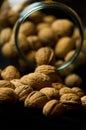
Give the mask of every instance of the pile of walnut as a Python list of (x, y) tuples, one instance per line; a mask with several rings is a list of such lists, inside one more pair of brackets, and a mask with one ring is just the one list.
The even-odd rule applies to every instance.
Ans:
[(15, 43), (14, 37), (16, 24), (20, 14), (23, 9), (27, 6), (27, 2), (23, 4), (15, 10), (15, 9), (10, 7), (7, 0), (3, 4), (0, 10), (0, 30), (1, 28), (0, 35), (0, 44), (1, 52), (3, 56), (9, 59), (16, 59), (16, 62), (18, 62), (18, 68), (15, 68), (15, 66), (10, 65), (0, 71), (0, 102), (5, 103), (16, 103), (18, 99), (18, 101), (23, 102), (25, 107), (41, 109), (43, 114), (46, 116), (58, 116), (62, 115), (65, 111), (70, 110), (75, 110), (81, 108), (86, 109), (86, 95), (82, 88), (83, 84), (82, 78), (73, 71), (77, 68), (84, 68), (80, 66), (86, 65), (86, 28), (85, 31), (85, 37), (82, 49), (76, 61), (67, 68), (58, 72), (56, 68), (63, 64), (71, 58), (79, 45), (80, 35), (79, 31), (69, 19), (60, 19), (55, 16), (51, 14), (49, 15), (44, 13), (40, 11), (35, 12), (29, 16), (25, 22), (21, 26), (19, 32), (18, 38), (19, 46), (24, 53), (28, 60), (36, 65), (35, 71), (22, 76), (21, 75), (18, 69), (25, 71), (29, 69), (23, 60), (19, 56)]
[(10, 65), (0, 71), (0, 77), (1, 75), (0, 82), (0, 102), (3, 104), (8, 103), (13, 104), (17, 102), (18, 101), (24, 104), (24, 107), (29, 108), (34, 108), (42, 111), (43, 115), (44, 115), (47, 117), (58, 117), (62, 115), (65, 111), (84, 109), (86, 109), (86, 95), (84, 91), (79, 87), (73, 86), (75, 87), (69, 87), (64, 84), (63, 83), (55, 67), (51, 65), (41, 65), (37, 67), (33, 73), (31, 73), (21, 76), (19, 72), (14, 66)]
[[(27, 59), (29, 59), (30, 62), (36, 63), (36, 59), (39, 64), (40, 64), (40, 61), (38, 61), (37, 56), (38, 54), (39, 56), (40, 51), (46, 47), (50, 47), (54, 52), (52, 53), (55, 53), (55, 59), (54, 64), (55, 66), (59, 66), (70, 59), (73, 55), (76, 49), (79, 45), (79, 40), (80, 36), (79, 31), (75, 25), (68, 19), (62, 19), (58, 18), (52, 14), (49, 14), (49, 15), (45, 13), (40, 11), (36, 11), (28, 17), (26, 21), (21, 25), (19, 32), (19, 38), (18, 36), (19, 43), (19, 47), (21, 48), (25, 55)], [(25, 3), (20, 6), (15, 11), (15, 8), (11, 8), (8, 2), (8, 0), (4, 2), (0, 10), (0, 23), (1, 27), (0, 36), (0, 41), (1, 51), (3, 55), (7, 58), (16, 58), (16, 62), (18, 62), (19, 68), (21, 68), (22, 71), (26, 69), (27, 68), (25, 62), (19, 57), (17, 49), (15, 45), (14, 35), (15, 33), (15, 28), (21, 12), (27, 5), (27, 3)], [(83, 47), (77, 60), (75, 63), (65, 70), (60, 72), (62, 77), (66, 76), (76, 68), (86, 63), (86, 59), (85, 61), (86, 55), (86, 40), (84, 40)], [(44, 58), (43, 56), (42, 58), (42, 53), (41, 51), (40, 60)], [(47, 50), (45, 50), (45, 53), (44, 53), (47, 58)], [(51, 61), (50, 60), (48, 64), (50, 64)], [(5, 18), (4, 16), (5, 14)]]

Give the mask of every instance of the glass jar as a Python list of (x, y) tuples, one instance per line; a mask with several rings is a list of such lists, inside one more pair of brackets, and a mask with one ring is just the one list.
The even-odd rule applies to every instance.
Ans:
[[(8, 36), (8, 38), (10, 37), (9, 41), (4, 41), (1, 46), (1, 51), (4, 56), (9, 59), (13, 60), (15, 65), (18, 60), (19, 66), (20, 69), (24, 64), (25, 68), (28, 68), (25, 66), (27, 66), (33, 71), (37, 65), (34, 57), (35, 53), (42, 47), (48, 46), (54, 49), (55, 51), (56, 45), (56, 44), (60, 39), (61, 38), (67, 37), (72, 38), (73, 33), (74, 29), (77, 29), (79, 33), (78, 45), (79, 46), (75, 48), (74, 46), (70, 49), (68, 50), (72, 50), (75, 49), (75, 53), (73, 55), (69, 60), (65, 61), (64, 58), (65, 58), (64, 56), (60, 56), (57, 54), (56, 53), (55, 60), (63, 60), (64, 62), (60, 65), (58, 66), (57, 64), (57, 70), (62, 70), (68, 67), (75, 62), (80, 53), (82, 47), (83, 41), (83, 30), (82, 23), (79, 17), (75, 11), (71, 8), (64, 4), (57, 2), (49, 1), (35, 2), (31, 4), (31, 1), (20, 1), (22, 2), (17, 1), (17, 3), (13, 0), (13, 3), (12, 0), (7, 1), (3, 2), (6, 4), (2, 4), (1, 9), (1, 17), (4, 13), (5, 16), (7, 14), (8, 17), (4, 17), (4, 18), (0, 20), (1, 22), (0, 21), (1, 34), (3, 30), (10, 27), (12, 29), (7, 31), (10, 32), (10, 36)], [(73, 27), (71, 30), (71, 34), (69, 31), (69, 34), (59, 35), (55, 36), (55, 41), (54, 45), (52, 45), (44, 43), (41, 45), (40, 45), (34, 49), (30, 47), (30, 48), (26, 45), (28, 44), (26, 39), (30, 36), (34, 36), (37, 38), (39, 34), (38, 29), (37, 31), (38, 24), (44, 24), (46, 23), (43, 28), (48, 27), (46, 28), (51, 28), (52, 24), (57, 20), (67, 20), (67, 22), (73, 23)], [(36, 38), (36, 41), (34, 40), (33, 39), (33, 44), (37, 44), (36, 42), (38, 42)], [(21, 30), (23, 30), (23, 36), (22, 34), (19, 36)], [(29, 22), (29, 25), (25, 25), (26, 22)], [(63, 29), (65, 30), (65, 25), (63, 25)], [(54, 28), (54, 36), (55, 34), (56, 33)], [(48, 20), (46, 20), (50, 17), (52, 17)], [(44, 38), (46, 38), (46, 35), (44, 35)], [(4, 7), (6, 9), (3, 11)], [(29, 38), (29, 43), (31, 39)], [(65, 53), (65, 56), (66, 56), (67, 53)], [(56, 28), (58, 28), (57, 25)], [(23, 29), (20, 28), (24, 27), (23, 28)], [(65, 45), (66, 44), (62, 45), (65, 46)], [(64, 49), (67, 50), (67, 48)], [(10, 10), (8, 11), (5, 10)], [(7, 52), (5, 51), (8, 50)], [(7, 5), (8, 3), (8, 7)], [(20, 40), (19, 38), (20, 36)], [(8, 44), (9, 42), (9, 46)], [(32, 56), (32, 60), (31, 58)]]

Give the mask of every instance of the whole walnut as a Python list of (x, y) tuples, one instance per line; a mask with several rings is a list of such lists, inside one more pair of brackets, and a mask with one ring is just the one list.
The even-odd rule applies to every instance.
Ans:
[(84, 96), (85, 94), (84, 90), (79, 87), (73, 87), (71, 88), (74, 93), (75, 93), (80, 97)]
[(68, 87), (62, 87), (59, 91), (59, 95), (61, 96), (68, 93), (73, 93), (72, 89)]
[(11, 82), (10, 83), (14, 85), (15, 87), (16, 88), (23, 85), (20, 81), (20, 79), (13, 79), (9, 81)]
[(42, 73), (43, 73), (49, 76), (52, 82), (57, 82), (55, 81), (60, 82), (62, 81), (61, 77), (60, 77), (58, 72), (56, 68), (54, 66), (48, 65), (41, 65), (37, 67), (36, 66), (35, 72)]
[(26, 85), (22, 85), (20, 86), (15, 88), (15, 90), (14, 90), (16, 94), (18, 97), (19, 101), (23, 101), (23, 103), (26, 98), (33, 90), (30, 86)]
[(36, 27), (37, 31), (39, 31), (44, 28), (46, 28), (50, 26), (48, 23), (43, 22), (39, 23)]
[(8, 66), (2, 70), (1, 75), (2, 79), (6, 80), (10, 80), (9, 81), (13, 79), (19, 79), (20, 78), (20, 74), (16, 67), (11, 65)]
[(43, 64), (47, 65), (51, 64), (49, 65), (53, 65), (55, 61), (55, 57), (54, 50), (50, 47), (43, 47), (39, 49), (38, 50), (36, 53), (35, 57), (37, 65), (43, 65)]
[(82, 85), (83, 82), (80, 76), (74, 73), (70, 73), (72, 74), (67, 75), (64, 80), (64, 82), (67, 86), (72, 87), (76, 86), (77, 87), (83, 86)]
[(24, 104), (26, 108), (27, 107), (36, 108), (40, 109), (44, 107), (42, 106), (44, 106), (47, 101), (48, 103), (48, 99), (47, 96), (39, 91), (34, 91), (30, 93), (25, 100)]
[(4, 88), (3, 87), (15, 89), (15, 87), (10, 81), (6, 80), (0, 80), (0, 88)]
[(42, 44), (39, 39), (38, 36), (34, 35), (29, 36), (27, 38), (28, 44), (30, 48), (30, 49), (35, 50), (37, 50), (42, 47)]
[(60, 98), (60, 102), (64, 104), (75, 104), (76, 105), (81, 104), (81, 102), (80, 98), (77, 94), (73, 93), (65, 93), (67, 94), (63, 94)]
[(42, 42), (43, 46), (49, 46), (47, 45), (51, 46), (55, 45), (55, 36), (53, 31), (50, 27), (46, 27), (46, 28), (41, 29), (38, 33), (39, 40)]
[(18, 54), (18, 53), (15, 47), (10, 44), (9, 43), (8, 41), (7, 43), (6, 43), (2, 46), (1, 51), (2, 55), (6, 57), (7, 58), (13, 58), (19, 55)]
[(84, 109), (86, 109), (86, 95), (85, 95), (81, 97), (81, 102)]
[(43, 21), (46, 23), (51, 24), (56, 20), (56, 17), (53, 15), (47, 15), (43, 17)]
[(12, 31), (11, 28), (6, 28), (2, 30), (0, 34), (0, 44), (2, 45), (9, 41), (11, 36)]
[(29, 21), (25, 22), (21, 25), (19, 32), (25, 34), (23, 35), (27, 36), (35, 34), (35, 27), (34, 23), (33, 23)]
[(62, 83), (54, 82), (56, 83), (52, 83), (52, 87), (58, 90), (59, 90), (64, 87), (66, 87), (66, 85)]
[(16, 94), (12, 88), (11, 88), (4, 87), (0, 88), (0, 102), (3, 104), (8, 104), (8, 103), (12, 104), (16, 103), (17, 99), (18, 98)]
[(73, 40), (71, 37), (63, 37), (59, 39), (59, 42), (58, 40), (55, 46), (55, 52), (56, 56), (60, 57), (58, 58), (63, 58), (64, 60), (64, 58), (68, 52), (72, 50), (74, 48), (75, 44), (74, 38)]
[(64, 112), (64, 108), (62, 103), (61, 103), (57, 100), (55, 99), (53, 99), (49, 101), (44, 105), (43, 110), (43, 114), (47, 117), (57, 117), (61, 116)]
[[(84, 65), (86, 62), (85, 60), (86, 58), (85, 54), (81, 51), (79, 54), (79, 55), (76, 60), (73, 64), (75, 68), (80, 68), (80, 66)], [(75, 50), (72, 50), (68, 52), (64, 59), (66, 60), (64, 61), (67, 61), (71, 59), (71, 56), (72, 58), (75, 53)]]
[(59, 99), (59, 91), (57, 89), (49, 87), (45, 87), (45, 88), (40, 89), (40, 92), (44, 93), (48, 98), (49, 99)]
[(51, 26), (57, 37), (60, 36), (58, 37), (71, 36), (74, 30), (74, 26), (73, 22), (69, 21), (71, 20), (65, 19), (56, 19), (52, 24)]
[(42, 73), (38, 73), (36, 72), (34, 73), (30, 73), (21, 77), (20, 82), (24, 84), (28, 85), (34, 89), (35, 90), (40, 90), (41, 88), (51, 86), (52, 83), (50, 78), (48, 78), (50, 77)]

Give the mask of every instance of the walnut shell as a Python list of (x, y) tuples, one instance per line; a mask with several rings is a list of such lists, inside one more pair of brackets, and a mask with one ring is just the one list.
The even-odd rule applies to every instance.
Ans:
[(63, 104), (58, 101), (59, 100), (53, 99), (49, 101), (44, 105), (43, 110), (43, 114), (48, 117), (57, 117), (62, 115), (64, 111), (64, 109)]
[(13, 89), (4, 87), (2, 88), (0, 88), (0, 101), (2, 104), (9, 103), (13, 103), (11, 104), (16, 103), (17, 99), (17, 95), (15, 93)]
[(59, 92), (60, 97), (61, 96), (68, 93), (73, 93), (72, 89), (68, 87), (64, 87), (60, 89)]
[(80, 76), (74, 73), (67, 75), (64, 80), (64, 82), (67, 86), (72, 87), (77, 86), (75, 87), (79, 87), (82, 86), (82, 82), (83, 82)]
[(63, 94), (60, 98), (60, 102), (61, 102), (65, 104), (81, 104), (81, 102), (80, 98), (77, 94), (73, 93), (65, 93), (67, 94)]
[(86, 109), (86, 95), (85, 95), (81, 97), (81, 102), (83, 107)]
[(38, 109), (42, 108), (43, 108), (43, 107), (48, 100), (47, 96), (39, 91), (34, 91), (30, 93), (25, 100), (25, 104), (24, 102), (25, 107), (40, 108)]
[(67, 54), (67, 53), (73, 49), (75, 45), (75, 43), (74, 39), (73, 39), (70, 37), (64, 37), (60, 38), (59, 42), (58, 40), (55, 46), (55, 53), (59, 58), (63, 58), (64, 60), (64, 58)]
[(71, 88), (74, 93), (75, 93), (80, 97), (84, 96), (85, 94), (84, 90), (78, 87), (74, 87), (72, 88)]
[(38, 50), (36, 53), (36, 57), (35, 55), (36, 61), (36, 63), (39, 65), (44, 65), (42, 64), (49, 65), (47, 64), (53, 65), (55, 61), (55, 55), (53, 49), (49, 47), (43, 47), (39, 49)]
[(6, 28), (2, 30), (0, 34), (0, 44), (2, 45), (7, 42), (8, 42), (11, 36), (12, 31), (11, 28)]
[(30, 49), (35, 50), (37, 50), (42, 47), (42, 44), (39, 39), (37, 35), (31, 35), (27, 37), (28, 44), (30, 48)]
[(65, 87), (67, 86), (62, 83), (55, 82), (57, 83), (52, 83), (52, 87), (58, 90), (59, 90), (64, 87)]
[(15, 87), (10, 81), (4, 80), (0, 80), (0, 88), (5, 87), (6, 87), (10, 88), (15, 89)]
[(21, 25), (19, 32), (24, 34), (26, 36), (33, 35), (35, 32), (35, 27), (34, 23), (33, 23), (29, 21), (25, 22)]
[(15, 67), (11, 65), (8, 66), (2, 70), (1, 75), (2, 79), (6, 80), (19, 79), (20, 78), (20, 74), (16, 67)]
[(14, 90), (16, 94), (17, 96), (18, 94), (19, 101), (24, 101), (29, 94), (33, 91), (33, 89), (27, 85), (22, 85), (18, 87)]
[(57, 37), (60, 36), (58, 37), (71, 36), (74, 30), (74, 26), (73, 22), (69, 21), (71, 20), (65, 19), (57, 19), (52, 23), (51, 27), (55, 33)]
[(36, 73), (31, 73), (23, 76), (22, 78), (21, 76), (20, 82), (27, 85), (31, 86), (32, 88), (36, 90), (40, 90), (41, 88), (51, 86), (51, 81), (49, 77), (49, 76), (46, 75), (42, 73), (38, 73), (34, 72)]
[(54, 66), (48, 65), (41, 65), (37, 67), (36, 66), (35, 72), (42, 73), (43, 73), (49, 76), (52, 82), (57, 82), (55, 81), (59, 82), (62, 81), (62, 80), (59, 75), (57, 70)]
[(48, 87), (44, 87), (46, 88), (43, 88), (39, 91), (45, 94), (48, 98), (49, 99), (58, 99), (59, 97), (59, 91), (54, 88)]
[(11, 82), (10, 83), (14, 85), (15, 87), (16, 88), (23, 85), (20, 81), (20, 79), (13, 79), (9, 81)]
[(47, 46), (50, 45), (48, 46), (53, 46), (55, 43), (55, 36), (53, 30), (49, 27), (45, 27), (47, 28), (43, 28), (38, 32), (38, 36), (43, 45)]

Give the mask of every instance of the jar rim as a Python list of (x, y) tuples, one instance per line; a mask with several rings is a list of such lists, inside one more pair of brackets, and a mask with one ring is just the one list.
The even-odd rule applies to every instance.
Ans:
[(36, 11), (43, 10), (41, 9), (51, 8), (55, 9), (57, 8), (63, 11), (65, 11), (66, 15), (68, 15), (76, 25), (79, 30), (80, 36), (80, 43), (74, 54), (71, 59), (66, 62), (60, 66), (56, 68), (58, 69), (56, 70), (60, 70), (59, 71), (64, 69), (68, 67), (76, 61), (77, 57), (78, 57), (82, 47), (84, 38), (84, 34), (82, 22), (80, 18), (76, 12), (75, 11), (75, 10), (64, 4), (59, 2), (51, 1), (44, 1), (40, 2), (35, 2), (28, 6), (27, 11), (26, 9), (18, 20), (17, 23), (15, 30), (15, 33), (14, 38), (16, 47), (21, 58), (25, 61), (28, 66), (32, 66), (33, 70), (36, 66), (32, 63), (28, 61), (30, 60), (27, 59), (22, 51), (19, 46), (18, 41), (18, 35), (21, 24), (26, 20), (26, 18)]

